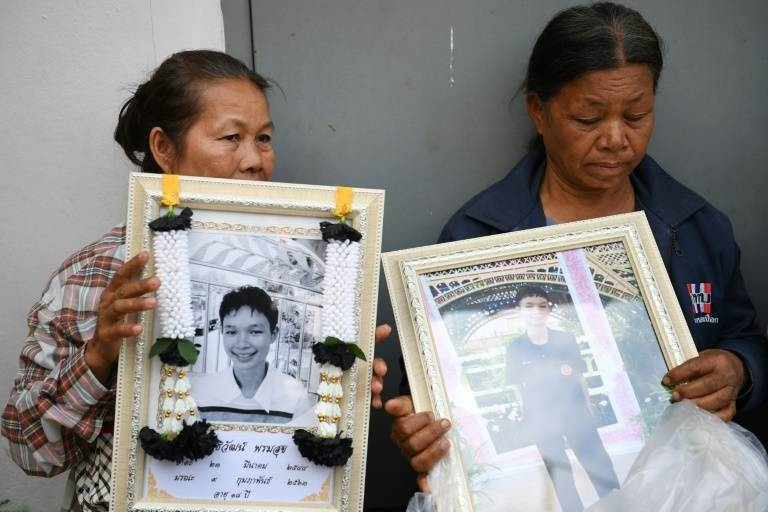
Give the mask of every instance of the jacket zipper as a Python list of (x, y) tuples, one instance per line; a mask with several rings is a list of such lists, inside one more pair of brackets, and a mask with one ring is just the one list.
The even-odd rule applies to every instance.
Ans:
[(671, 244), (675, 255), (682, 256), (683, 252), (678, 243), (677, 234), (678, 231), (676, 226), (669, 226), (670, 232)]

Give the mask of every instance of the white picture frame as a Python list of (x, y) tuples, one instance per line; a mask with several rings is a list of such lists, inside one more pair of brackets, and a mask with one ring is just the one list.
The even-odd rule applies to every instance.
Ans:
[[(123, 343), (118, 369), (110, 510), (117, 511), (312, 511), (362, 511), (370, 408), (370, 379), (373, 351), (384, 198), (382, 190), (353, 189), (352, 209), (345, 221), (362, 233), (358, 289), (352, 292), (356, 295), (360, 340), (355, 340), (368, 361), (358, 361), (343, 377), (344, 394), (339, 430), (353, 439), (353, 456), (341, 467), (320, 467), (302, 458), (290, 437), (297, 427), (312, 428), (308, 419), (300, 425), (267, 423), (258, 421), (210, 419), (221, 442), (214, 454), (198, 462), (177, 464), (148, 457), (136, 437), (143, 426), (157, 427), (159, 394), (159, 362), (148, 355), (158, 328), (154, 313), (141, 315), (144, 334)], [(269, 362), (302, 383), (310, 397), (318, 383), (309, 347), (318, 340), (323, 268), (323, 244), (318, 222), (339, 220), (334, 216), (335, 187), (267, 182), (180, 177), (180, 208), (189, 207), (194, 211), (189, 236), (193, 307), (196, 319), (196, 340), (201, 355), (189, 374), (221, 371), (227, 364), (218, 345), (217, 308), (223, 294), (240, 286), (260, 286), (269, 294), (281, 313), (278, 323), (278, 340), (272, 344)], [(126, 260), (145, 249), (151, 253), (145, 276), (155, 273), (148, 223), (163, 213), (161, 175), (132, 173), (129, 186)]]
[[(432, 411), (435, 417), (452, 420), (450, 454), (438, 465), (438, 510), (495, 511), (530, 510), (559, 511), (559, 494), (573, 483), (584, 508), (598, 499), (596, 480), (621, 481), (670, 399), (660, 381), (667, 370), (698, 354), (643, 212), (627, 214), (385, 253), (382, 259), (416, 411)], [(565, 362), (564, 355), (553, 356), (554, 344), (544, 353), (531, 333), (518, 295), (529, 293), (531, 285), (538, 288), (548, 304), (546, 329), (551, 342), (559, 331), (568, 331), (578, 355), (575, 363)], [(601, 446), (573, 450), (578, 434), (552, 424), (576, 422), (555, 413), (570, 406), (557, 400), (560, 392), (579, 378), (587, 394), (570, 402), (581, 402), (591, 411)], [(562, 455), (547, 456), (550, 465), (544, 465), (541, 446), (554, 439), (562, 445)], [(611, 461), (601, 465), (592, 461), (598, 455), (576, 456), (576, 451), (607, 454)], [(601, 477), (601, 466), (611, 466), (617, 476)], [(569, 467), (564, 478), (553, 460)], [(553, 375), (550, 387), (542, 375)]]

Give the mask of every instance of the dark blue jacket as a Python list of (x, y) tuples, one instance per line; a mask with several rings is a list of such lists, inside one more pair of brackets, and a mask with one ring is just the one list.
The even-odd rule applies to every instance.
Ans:
[[(636, 208), (645, 212), (693, 338), (698, 350), (717, 348), (730, 350), (742, 358), (751, 374), (752, 390), (739, 403), (740, 410), (748, 410), (763, 402), (768, 388), (765, 381), (765, 366), (768, 361), (768, 344), (755, 322), (755, 311), (746, 291), (740, 271), (740, 254), (728, 218), (698, 195), (672, 178), (651, 157), (646, 156), (630, 176), (636, 195)], [(475, 196), (457, 211), (443, 229), (438, 242), (459, 240), (545, 226), (546, 222), (539, 194), (539, 187), (543, 173), (545, 156), (543, 146), (539, 146), (524, 157), (505, 178)], [(690, 284), (711, 283), (711, 310), (708, 316), (693, 312), (691, 297), (686, 286)]]

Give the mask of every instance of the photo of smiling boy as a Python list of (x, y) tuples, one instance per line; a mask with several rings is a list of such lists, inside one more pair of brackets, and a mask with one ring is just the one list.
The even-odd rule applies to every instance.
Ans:
[(276, 304), (264, 290), (255, 286), (243, 286), (224, 294), (219, 309), (222, 346), (230, 361), (230, 366), (216, 373), (207, 373), (194, 377), (190, 375), (193, 391), (201, 416), (208, 421), (271, 423), (291, 425), (307, 425), (313, 422), (313, 397), (300, 382), (270, 365), (267, 359), (271, 347), (277, 337), (278, 310)]

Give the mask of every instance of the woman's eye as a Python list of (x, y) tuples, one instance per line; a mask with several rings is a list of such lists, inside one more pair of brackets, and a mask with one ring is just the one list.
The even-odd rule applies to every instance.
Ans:
[(251, 330), (250, 333), (250, 335), (255, 336), (259, 335), (263, 333), (263, 331), (259, 330)]
[(232, 336), (236, 334), (236, 331), (232, 329), (226, 329), (224, 332), (224, 334), (228, 336)]
[(624, 117), (630, 122), (635, 122), (640, 121), (646, 117), (648, 113), (640, 113), (636, 114), (629, 114)]
[(222, 139), (233, 142), (237, 142), (241, 139), (240, 138), (239, 134), (232, 134), (222, 137)]
[(267, 144), (271, 143), (272, 139), (271, 135), (269, 134), (262, 134), (257, 137), (257, 142), (263, 144)]

